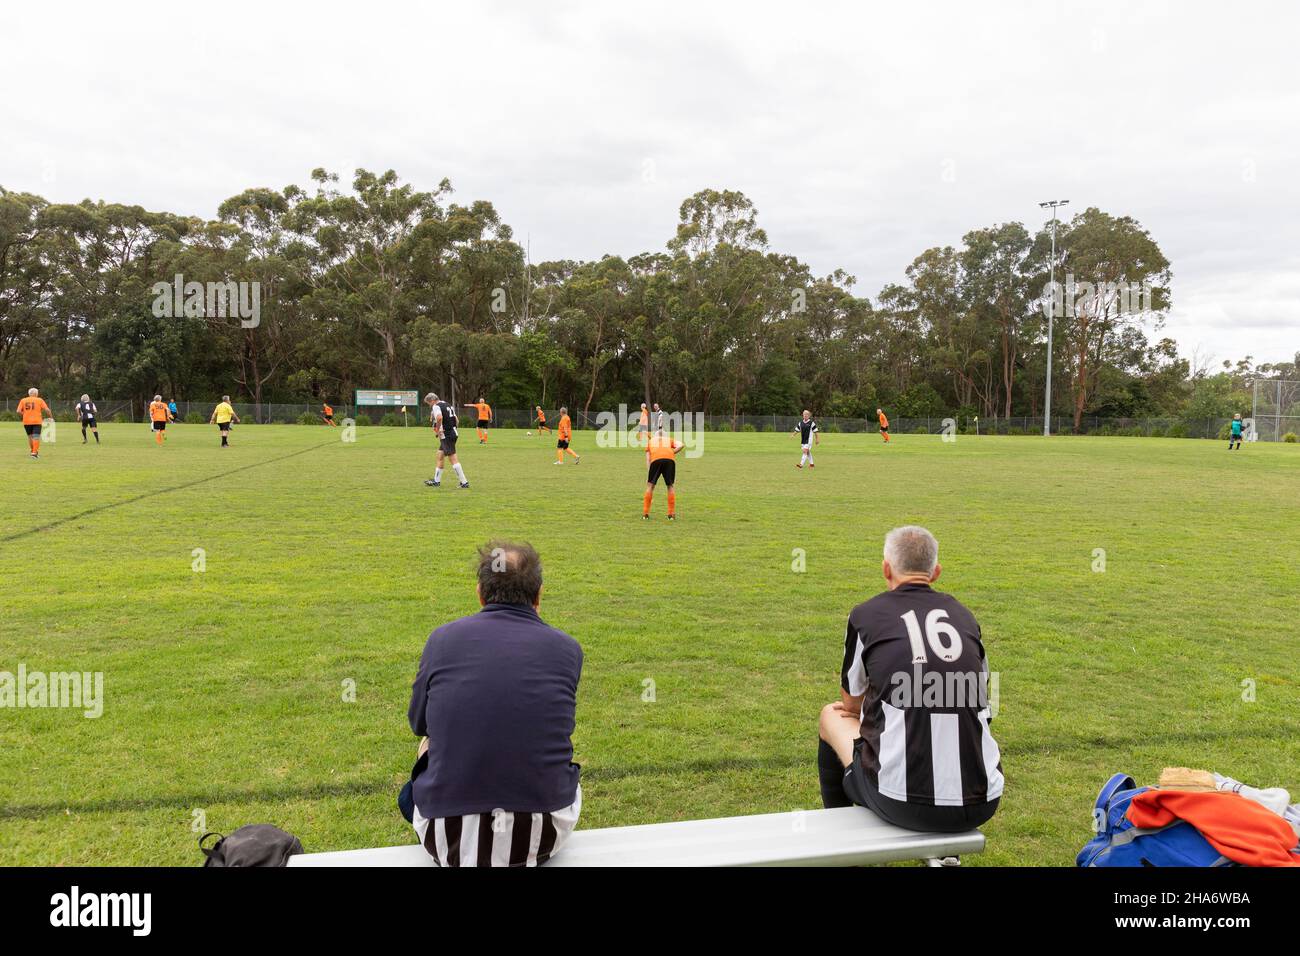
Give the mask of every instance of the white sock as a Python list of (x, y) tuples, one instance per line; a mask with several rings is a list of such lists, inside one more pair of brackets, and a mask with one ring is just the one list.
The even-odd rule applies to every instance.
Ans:
[(807, 463), (809, 459), (809, 456), (807, 452), (804, 452), (801, 456), (800, 464), (801, 466)]
[(453, 465), (454, 470), (461, 483), (465, 483), (466, 479), (461, 464), (458, 462)]
[(815, 464), (812, 453), (808, 451), (807, 456), (808, 463), (811, 465)]
[(436, 482), (441, 480), (443, 470), (440, 466), (435, 469), (434, 481)]

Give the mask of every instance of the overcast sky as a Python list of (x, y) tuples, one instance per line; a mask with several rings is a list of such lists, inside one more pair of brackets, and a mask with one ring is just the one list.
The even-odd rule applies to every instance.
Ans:
[(718, 2), (346, 3), (73, 4), (47, 1), (7, 7), (0, 30), (0, 185), (70, 203), (87, 197), (212, 217), (220, 201), (249, 187), (307, 183), (311, 168), (394, 170), (423, 189), (450, 177), (458, 200), (490, 199), (537, 260), (657, 251), (672, 236), (681, 199), (704, 187), (740, 189), (754, 201), (773, 248), (805, 259), (820, 274), (841, 267), (858, 278), (857, 293), (873, 297), (928, 246), (958, 243), (966, 230), (1012, 220), (1040, 225), (1039, 200), (1059, 198), (1139, 219), (1173, 262), (1173, 306), (1166, 328), (1188, 358), (1289, 360), (1300, 348), (1300, 5), (1293, 3), (918, 3)]

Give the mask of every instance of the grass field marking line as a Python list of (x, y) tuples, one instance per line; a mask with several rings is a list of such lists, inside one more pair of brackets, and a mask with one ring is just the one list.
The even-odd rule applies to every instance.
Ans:
[(283, 461), (321, 448), (336, 445), (336, 440), (330, 440), (274, 458), (250, 463), (227, 471), (164, 488), (145, 492), (128, 498), (98, 506), (31, 528), (0, 537), (0, 544), (12, 542), (32, 535), (51, 530), (78, 519), (111, 510), (159, 495), (182, 490), (230, 476), (254, 468)]

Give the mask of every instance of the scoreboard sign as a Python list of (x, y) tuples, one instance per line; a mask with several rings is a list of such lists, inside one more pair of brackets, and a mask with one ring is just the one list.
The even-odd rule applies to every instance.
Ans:
[(419, 406), (419, 390), (355, 390), (355, 405), (360, 406)]

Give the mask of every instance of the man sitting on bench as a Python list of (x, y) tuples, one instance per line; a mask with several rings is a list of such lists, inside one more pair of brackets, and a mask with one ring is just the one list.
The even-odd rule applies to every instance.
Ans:
[(439, 627), (427, 638), (407, 715), (413, 732), (422, 737), (411, 779), (398, 798), (399, 807), (436, 863), (443, 866), (534, 866), (544, 862), (561, 847), (576, 825), (581, 807), (580, 767), (572, 761), (577, 691), (584, 654), (575, 639), (543, 622), (538, 613), (542, 587), (542, 566), (538, 553), (528, 544), (491, 542), (478, 550), (477, 590), (481, 611)]
[(827, 705), (820, 714), (819, 772), (824, 806), (862, 805), (896, 826), (919, 831), (960, 833), (986, 823), (996, 811), (1004, 785), (999, 749), (989, 729), (988, 670), (980, 628), (970, 611), (954, 598), (930, 588), (940, 573), (937, 539), (923, 527), (909, 526), (891, 530), (885, 538), (882, 571), (888, 590), (855, 607), (848, 618), (841, 681), (841, 701)]

